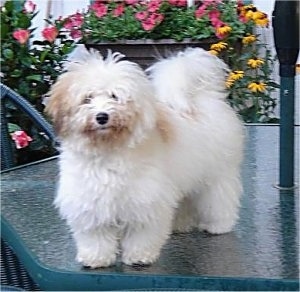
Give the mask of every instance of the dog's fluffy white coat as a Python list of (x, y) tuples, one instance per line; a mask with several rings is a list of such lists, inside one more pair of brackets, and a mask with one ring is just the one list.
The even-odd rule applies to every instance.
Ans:
[[(71, 228), (77, 247), (77, 261), (93, 268), (113, 265), (119, 252), (125, 264), (143, 263), (147, 264), (155, 261), (172, 230), (183, 232), (196, 228), (217, 234), (231, 231), (238, 217), (239, 201), (241, 190), (240, 176), (243, 142), (243, 125), (226, 101), (225, 82), (227, 67), (221, 60), (201, 49), (188, 49), (183, 52), (155, 64), (149, 71), (148, 76), (137, 64), (121, 59), (120, 54), (110, 54), (105, 60), (97, 52), (91, 52), (85, 60), (70, 65), (67, 73), (62, 74), (51, 90), (46, 110), (52, 116), (54, 125), (61, 140), (60, 171), (59, 187), (55, 203)], [(105, 113), (108, 118), (107, 122), (97, 120), (98, 113)]]

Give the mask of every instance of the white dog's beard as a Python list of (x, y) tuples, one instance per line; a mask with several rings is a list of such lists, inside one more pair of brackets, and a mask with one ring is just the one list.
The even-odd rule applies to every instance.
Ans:
[[(93, 112), (78, 113), (78, 118), (75, 118), (74, 123), (78, 125), (73, 125), (75, 131), (79, 137), (84, 137), (86, 142), (92, 147), (106, 146), (108, 147), (117, 146), (121, 146), (129, 140), (134, 130), (135, 116), (121, 112), (116, 112), (116, 111), (112, 113), (100, 112), (97, 113)], [(85, 114), (85, 119), (80, 115)]]
[(130, 136), (130, 129), (124, 125), (122, 126), (103, 126), (95, 127), (92, 122), (92, 124), (88, 123), (84, 129), (83, 128), (82, 135), (84, 136), (90, 140), (91, 144), (96, 146), (100, 144), (106, 143), (113, 144), (123, 144), (126, 139)]

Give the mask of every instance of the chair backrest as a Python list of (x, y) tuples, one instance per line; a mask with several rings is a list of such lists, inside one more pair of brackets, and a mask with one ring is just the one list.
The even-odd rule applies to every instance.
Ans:
[(11, 89), (5, 85), (1, 83), (1, 170), (6, 169), (15, 166), (15, 164), (12, 140), (9, 133), (7, 115), (7, 111), (5, 105), (7, 101), (11, 102), (14, 106), (24, 112), (37, 127), (42, 130), (49, 140), (52, 141), (54, 147), (55, 139), (55, 135), (52, 126), (47, 121), (27, 100)]

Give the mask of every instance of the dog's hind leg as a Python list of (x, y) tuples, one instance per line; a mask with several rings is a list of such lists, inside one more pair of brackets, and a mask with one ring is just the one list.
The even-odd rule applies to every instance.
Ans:
[(173, 222), (173, 232), (178, 233), (184, 232), (188, 232), (197, 227), (198, 220), (196, 219), (198, 218), (197, 209), (191, 197), (185, 197), (179, 204), (178, 208), (176, 211), (175, 216)]
[(206, 185), (200, 194), (194, 197), (194, 203), (197, 207), (199, 219), (198, 228), (213, 234), (220, 234), (230, 232), (233, 228), (238, 218), (238, 214), (240, 203), (241, 184), (238, 177), (223, 177), (209, 185)]

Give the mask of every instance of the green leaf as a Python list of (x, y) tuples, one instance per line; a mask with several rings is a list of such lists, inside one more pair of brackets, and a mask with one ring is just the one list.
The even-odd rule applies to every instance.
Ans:
[(8, 123), (8, 130), (10, 134), (15, 133), (13, 132), (18, 131), (22, 130), (21, 127), (16, 124), (10, 123)]
[(11, 77), (18, 77), (22, 76), (22, 71), (18, 69), (16, 69), (11, 72)]
[(26, 77), (26, 80), (31, 81), (36, 81), (41, 82), (43, 80), (41, 75), (30, 75)]
[(1, 20), (1, 38), (2, 40), (7, 38), (7, 34), (9, 33), (9, 27), (5, 22), (4, 24)]
[(8, 59), (9, 60), (13, 59), (14, 57), (14, 52), (10, 49), (5, 49), (4, 51), (3, 49), (3, 53), (2, 51), (4, 57)]
[(23, 13), (21, 14), (20, 14), (17, 24), (18, 27), (21, 28), (26, 29), (30, 27), (31, 25), (31, 19), (26, 15), (28, 14)]
[(6, 11), (7, 14), (13, 13), (12, 12), (14, 8), (14, 2), (12, 1), (6, 1), (4, 7)]

